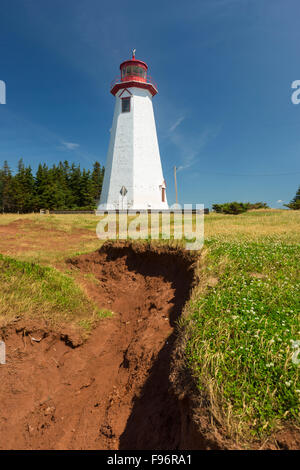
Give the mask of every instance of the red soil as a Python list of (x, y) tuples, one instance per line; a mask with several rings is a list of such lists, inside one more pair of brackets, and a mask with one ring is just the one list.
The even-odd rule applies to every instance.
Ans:
[[(197, 403), (197, 394), (193, 395), (190, 379), (181, 372), (182, 354), (180, 342), (176, 345), (174, 327), (192, 286), (194, 275), (193, 267), (195, 259), (184, 251), (163, 248), (155, 250), (143, 245), (117, 245), (105, 244), (99, 252), (81, 256), (69, 261), (70, 268), (77, 271), (78, 277), (90, 296), (102, 307), (114, 312), (113, 317), (102, 320), (84, 344), (74, 333), (54, 333), (42, 322), (18, 322), (0, 331), (0, 337), (6, 341), (7, 365), (0, 365), (0, 449), (167, 449), (235, 449), (239, 447), (224, 436), (223, 430), (212, 424), (212, 419), (204, 405)], [(252, 448), (285, 449), (300, 449), (300, 439), (298, 430), (284, 429), (271, 440), (254, 444)]]
[(180, 421), (177, 400), (170, 389), (169, 379), (170, 359), (174, 340), (173, 327), (188, 296), (193, 277), (192, 259), (182, 252), (161, 250), (157, 252), (142, 248), (139, 253), (128, 247), (111, 247), (107, 245), (98, 252), (70, 260), (71, 266), (83, 273), (93, 273), (99, 282), (85, 282), (85, 287), (100, 305), (113, 311), (113, 317), (103, 320), (85, 343), (76, 348), (72, 347), (72, 341), (50, 332), (45, 325), (39, 327), (33, 324), (10, 326), (3, 334), (7, 349), (7, 364), (0, 369), (1, 376), (0, 399), (1, 405), (0, 428), (0, 449), (177, 449), (180, 445)]

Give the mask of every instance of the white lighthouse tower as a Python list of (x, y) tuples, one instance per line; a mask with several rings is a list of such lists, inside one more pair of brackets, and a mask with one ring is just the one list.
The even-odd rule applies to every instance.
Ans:
[(99, 210), (123, 209), (142, 210), (150, 209), (161, 210), (168, 209), (165, 180), (163, 176), (152, 103), (152, 98), (157, 92), (157, 87), (147, 74), (148, 68), (146, 63), (136, 59), (134, 49), (132, 59), (121, 63), (120, 67), (121, 75), (111, 84), (111, 92), (115, 97), (115, 107), (102, 191)]

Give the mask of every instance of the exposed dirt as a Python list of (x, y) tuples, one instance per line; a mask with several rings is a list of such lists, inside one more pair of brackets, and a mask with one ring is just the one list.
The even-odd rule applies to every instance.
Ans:
[[(113, 311), (113, 316), (102, 321), (86, 343), (74, 349), (70, 339), (50, 332), (45, 325), (16, 324), (3, 331), (7, 349), (7, 364), (0, 369), (1, 378), (0, 397), (1, 408), (0, 425), (0, 448), (5, 449), (175, 449), (180, 446), (181, 434), (181, 423), (177, 400), (170, 388), (169, 378), (170, 362), (174, 339), (174, 325), (188, 296), (193, 280), (193, 259), (185, 252), (162, 249), (154, 251), (144, 246), (134, 249), (130, 245), (114, 246), (107, 244), (98, 252), (70, 260), (70, 266), (79, 271), (86, 288), (100, 305)], [(95, 279), (91, 281), (86, 274), (92, 274)]]
[[(179, 341), (175, 344), (175, 324), (189, 295), (194, 279), (195, 258), (184, 251), (167, 248), (151, 249), (146, 245), (126, 244), (106, 244), (97, 252), (69, 260), (69, 265), (90, 296), (102, 307), (114, 312), (112, 317), (102, 320), (87, 341), (83, 344), (75, 331), (54, 332), (49, 330), (47, 324), (19, 321), (0, 331), (0, 336), (5, 340), (7, 351), (7, 365), (0, 365), (0, 449), (168, 449), (235, 449), (239, 447), (226, 437), (222, 429), (215, 425), (204, 404), (197, 402), (197, 394), (193, 394), (190, 378), (184, 376), (182, 369), (182, 346)], [(299, 431), (285, 428), (271, 440), (254, 444), (252, 448), (279, 449), (300, 449)]]

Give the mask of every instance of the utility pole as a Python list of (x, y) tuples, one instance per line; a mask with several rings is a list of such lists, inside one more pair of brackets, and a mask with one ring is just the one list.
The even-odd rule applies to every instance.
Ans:
[(178, 198), (177, 185), (176, 170), (176, 166), (174, 166), (174, 178), (175, 184), (176, 200), (176, 204), (178, 204)]

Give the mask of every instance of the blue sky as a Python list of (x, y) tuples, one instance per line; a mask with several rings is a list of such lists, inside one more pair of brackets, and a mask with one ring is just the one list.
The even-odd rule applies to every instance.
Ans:
[(163, 168), (166, 179), (169, 203), (174, 202), (173, 165), (178, 166), (179, 203), (204, 203), (208, 208), (213, 204), (232, 200), (245, 201), (265, 201), (273, 207), (283, 207), (281, 201), (288, 202), (294, 196), (300, 181), (300, 106), (291, 103), (291, 83), (299, 78), (300, 30), (299, 25), (300, 5), (298, 0), (153, 0), (149, 2), (136, 1), (64, 0), (0, 0), (0, 79), (7, 83), (7, 105), (0, 105), (0, 165), (6, 158), (14, 170), (20, 157), (35, 169), (40, 160), (50, 165), (64, 159), (78, 163), (83, 167), (91, 167), (95, 159), (105, 164), (115, 99), (110, 93), (110, 82), (119, 74), (119, 64), (128, 58), (133, 48), (137, 49), (136, 57), (147, 62), (150, 74), (158, 84), (159, 94), (153, 100)]

